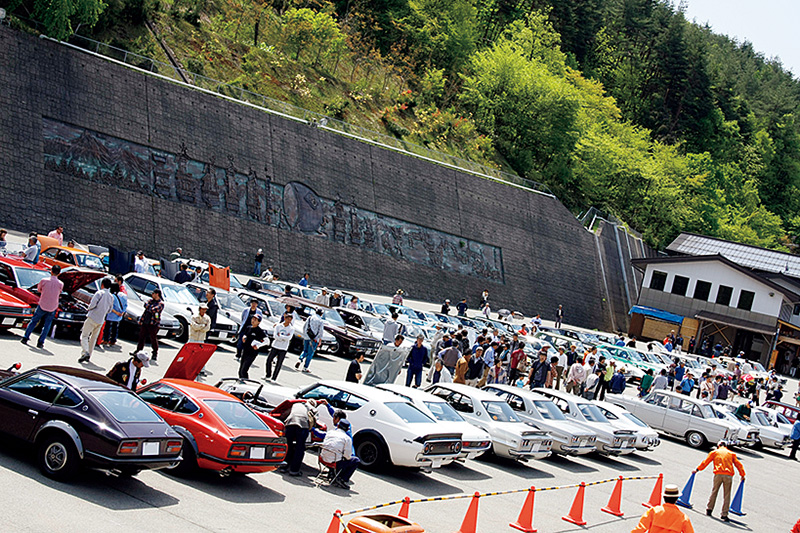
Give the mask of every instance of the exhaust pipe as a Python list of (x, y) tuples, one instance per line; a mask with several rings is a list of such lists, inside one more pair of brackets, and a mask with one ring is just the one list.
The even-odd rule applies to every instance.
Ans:
[(220, 471), (219, 470), (219, 475), (221, 478), (225, 478), (230, 476), (233, 471), (233, 469), (229, 466), (227, 467), (226, 467)]

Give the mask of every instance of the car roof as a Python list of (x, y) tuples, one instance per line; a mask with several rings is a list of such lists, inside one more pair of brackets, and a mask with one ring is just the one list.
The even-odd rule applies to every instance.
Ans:
[(21, 257), (9, 255), (0, 257), (0, 262), (6, 263), (10, 266), (15, 267), (30, 268), (40, 270), (49, 271), (50, 267), (42, 263), (33, 264), (23, 261)]
[(491, 384), (486, 386), (495, 388), (530, 398), (532, 400), (539, 400), (552, 401), (552, 399), (546, 396), (532, 390), (505, 384)]
[(344, 312), (360, 316), (366, 316), (374, 318), (378, 318), (375, 314), (359, 309), (352, 309), (345, 307), (338, 307), (332, 308), (340, 312)]
[(434, 385), (469, 396), (479, 401), (502, 401), (496, 394), (469, 386), (464, 384), (450, 383), (441, 383), (441, 382)]
[(388, 402), (395, 402), (402, 400), (394, 393), (374, 387), (362, 384), (336, 380), (322, 380), (308, 388), (318, 385), (323, 385), (333, 387), (369, 400), (383, 403)]
[(45, 365), (31, 370), (30, 372), (42, 371), (60, 379), (72, 386), (79, 389), (92, 388), (117, 389), (123, 388), (120, 384), (101, 374), (80, 368), (52, 365)]
[(181, 284), (185, 286), (191, 285), (199, 287), (203, 289), (207, 289), (212, 288), (216, 291), (225, 294), (232, 292), (218, 287), (214, 287), (209, 284), (201, 282), (191, 280)]
[(125, 279), (132, 276), (137, 276), (147, 280), (152, 281), (156, 283), (167, 283), (171, 285), (181, 285), (161, 277), (145, 273), (131, 272), (125, 276)]
[(446, 401), (437, 396), (422, 390), (397, 384), (387, 384), (389, 383), (378, 386), (381, 388), (386, 387), (382, 390), (390, 390), (419, 401), (430, 401), (442, 402)]
[(238, 398), (220, 389), (207, 384), (189, 380), (168, 378), (164, 378), (155, 383), (164, 383), (174, 387), (185, 393), (189, 394), (198, 399), (220, 399), (241, 401)]

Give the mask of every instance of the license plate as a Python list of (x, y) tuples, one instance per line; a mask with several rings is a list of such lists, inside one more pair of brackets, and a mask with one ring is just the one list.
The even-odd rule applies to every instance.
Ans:
[(266, 455), (266, 448), (264, 447), (252, 447), (250, 451), (250, 458), (253, 459), (265, 459)]
[(5, 318), (2, 320), (2, 324), (5, 326), (11, 326), (15, 324), (16, 320), (17, 319), (11, 318)]
[(540, 449), (541, 444), (540, 443), (536, 443), (532, 445), (531, 450), (532, 453), (538, 452)]
[(628, 447), (628, 441), (623, 441), (621, 444), (621, 448), (625, 449), (626, 448)]
[(580, 439), (579, 442), (579, 446), (585, 446), (587, 443), (587, 439)]
[(166, 336), (168, 332), (168, 330), (164, 329), (159, 329), (157, 335), (160, 336)]
[(148, 456), (157, 455), (159, 454), (159, 450), (160, 446), (158, 442), (144, 442), (142, 450), (142, 455)]
[(227, 333), (225, 332), (220, 332), (218, 336), (219, 338), (223, 340), (227, 338)]

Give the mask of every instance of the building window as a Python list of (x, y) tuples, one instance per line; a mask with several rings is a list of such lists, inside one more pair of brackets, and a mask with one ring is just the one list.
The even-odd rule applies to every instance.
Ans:
[(754, 299), (755, 293), (750, 291), (742, 290), (740, 293), (739, 300), (737, 306), (738, 309), (749, 311), (751, 310)]
[(684, 277), (675, 275), (674, 279), (671, 292), (676, 295), (685, 296), (686, 294), (689, 282), (689, 278)]
[(658, 271), (653, 271), (650, 284), (650, 288), (656, 290), (663, 291), (665, 288), (667, 276), (667, 273)]
[(795, 304), (793, 310), (793, 315), (795, 316), (800, 315), (800, 304)]
[(708, 301), (710, 293), (711, 287), (711, 283), (709, 282), (697, 280), (695, 288), (693, 298), (704, 301)]
[(716, 299), (716, 303), (720, 305), (729, 306), (731, 301), (733, 289), (728, 286), (720, 285), (717, 295)]

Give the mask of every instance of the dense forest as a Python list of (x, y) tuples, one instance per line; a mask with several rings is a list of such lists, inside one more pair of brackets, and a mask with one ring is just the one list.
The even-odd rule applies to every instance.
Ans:
[(800, 83), (776, 60), (764, 57), (748, 43), (739, 43), (687, 21), (681, 8), (665, 0), (57, 0), (11, 0), (11, 25), (67, 39), (73, 31), (149, 57), (163, 58), (167, 48), (186, 69), (341, 119), (543, 182), (575, 213), (593, 206), (619, 217), (657, 248), (667, 245), (680, 231), (696, 232), (766, 247), (795, 251), (800, 243), (800, 124), (798, 118)]

